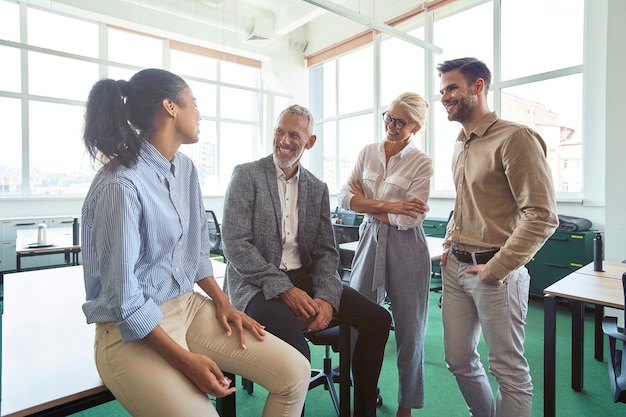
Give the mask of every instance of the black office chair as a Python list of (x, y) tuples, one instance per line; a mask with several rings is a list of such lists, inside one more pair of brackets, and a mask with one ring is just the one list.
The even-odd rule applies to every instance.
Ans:
[(352, 226), (341, 224), (333, 224), (333, 232), (335, 240), (335, 245), (340, 257), (340, 261), (338, 267), (338, 272), (343, 282), (349, 283), (350, 282), (352, 267), (352, 262), (354, 255), (354, 251), (349, 251), (341, 249), (339, 245), (343, 243), (353, 242), (359, 240), (359, 230), (358, 226)]
[[(603, 331), (608, 337), (608, 349), (609, 353), (608, 364), (608, 370), (613, 400), (615, 402), (619, 402), (626, 403), (626, 330), (620, 331), (617, 325), (617, 317), (604, 317), (602, 324)], [(622, 280), (625, 302), (626, 300), (626, 272), (622, 276)], [(617, 347), (617, 341), (621, 342), (621, 349)], [(626, 309), (623, 315), (626, 323)]]
[[(322, 369), (312, 369), (309, 390), (321, 386), (328, 390), (336, 412), (339, 417), (350, 417), (351, 391), (352, 382), (351, 375), (351, 347), (350, 336), (351, 330), (349, 325), (341, 325), (331, 322), (330, 327), (321, 331), (305, 333), (307, 340), (314, 345), (325, 345), (325, 352)], [(331, 350), (339, 353), (339, 366), (334, 367), (332, 363), (332, 354)], [(336, 383), (340, 384), (340, 395), (338, 396), (334, 384)], [(382, 398), (380, 403), (382, 406)]]
[[(321, 386), (328, 390), (336, 412), (339, 417), (350, 417), (352, 379), (351, 378), (351, 343), (350, 339), (351, 331), (350, 326), (345, 324), (340, 325), (333, 320), (326, 329), (315, 332), (305, 332), (304, 335), (311, 344), (320, 346), (325, 344), (325, 352), (322, 369), (312, 369), (308, 390)], [(252, 381), (242, 377), (242, 386), (247, 393), (252, 394), (255, 386)], [(331, 350), (339, 353), (339, 366), (333, 366)], [(378, 406), (382, 406), (382, 398), (379, 394), (378, 399)], [(336, 383), (340, 385), (338, 396), (334, 384)]]
[(221, 231), (219, 223), (215, 214), (212, 210), (206, 210), (206, 214), (208, 223), (209, 232), (210, 252), (217, 255), (224, 256), (223, 249)]

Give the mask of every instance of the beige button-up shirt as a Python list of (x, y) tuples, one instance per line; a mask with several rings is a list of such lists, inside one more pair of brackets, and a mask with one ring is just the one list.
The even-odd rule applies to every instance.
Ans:
[(554, 188), (550, 169), (546, 159), (546, 146), (539, 134), (528, 127), (500, 119), (493, 111), (483, 119), (472, 131), (468, 139), (462, 130), (457, 138), (452, 165), (456, 191), (454, 214), (448, 225), (446, 240), (459, 249), (471, 252), (500, 248), (499, 252), (487, 263), (487, 267), (497, 278), (503, 278), (512, 271), (526, 264), (554, 232), (558, 223)]

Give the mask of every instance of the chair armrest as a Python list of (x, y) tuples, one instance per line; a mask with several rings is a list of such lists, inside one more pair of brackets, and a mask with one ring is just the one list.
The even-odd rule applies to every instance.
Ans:
[(602, 329), (604, 333), (608, 336), (626, 343), (626, 334), (621, 333), (617, 325), (617, 317), (604, 317), (602, 324)]

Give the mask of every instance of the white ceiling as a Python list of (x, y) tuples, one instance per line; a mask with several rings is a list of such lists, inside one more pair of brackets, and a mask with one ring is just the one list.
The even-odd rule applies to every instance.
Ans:
[[(364, 25), (308, 3), (303, 0), (83, 0), (26, 0), (26, 2), (126, 27), (130, 26), (139, 30), (205, 46), (222, 51), (259, 59), (270, 58), (276, 48), (287, 45), (298, 49), (306, 56), (370, 29)], [(323, 2), (343, 8), (377, 22), (385, 22), (441, 0), (420, 1), (416, 0), (320, 0)]]

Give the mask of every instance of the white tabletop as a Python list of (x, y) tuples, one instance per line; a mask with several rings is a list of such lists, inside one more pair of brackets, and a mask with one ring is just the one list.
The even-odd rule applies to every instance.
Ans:
[[(1, 416), (20, 416), (105, 390), (95, 367), (93, 349), (95, 326), (87, 324), (81, 308), (85, 295), (82, 266), (73, 266), (8, 274), (4, 276), (4, 304), (2, 321), (2, 373)], [(225, 270), (225, 264), (213, 261), (214, 274), (221, 286)]]
[[(430, 256), (433, 261), (440, 258), (443, 251), (443, 245), (444, 239), (438, 237), (426, 236), (427, 243), (429, 248)], [(355, 251), (358, 243), (358, 241), (353, 241), (339, 244), (339, 248), (351, 251)]]

